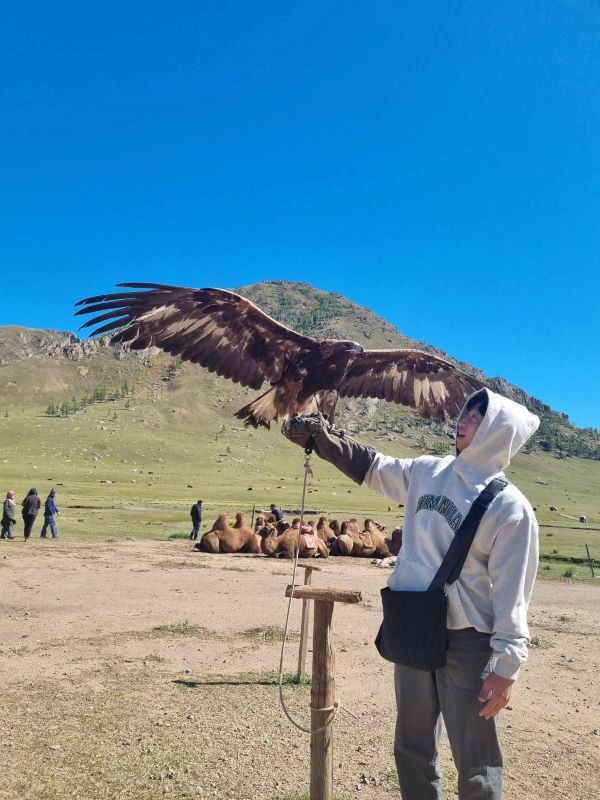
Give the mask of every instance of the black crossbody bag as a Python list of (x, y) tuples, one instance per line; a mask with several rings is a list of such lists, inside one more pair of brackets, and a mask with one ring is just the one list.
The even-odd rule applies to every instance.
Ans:
[(381, 590), (383, 609), (383, 620), (376, 638), (375, 644), (381, 656), (388, 661), (424, 671), (433, 671), (446, 666), (447, 636), (447, 596), (445, 586), (453, 583), (459, 577), (482, 517), (492, 501), (507, 485), (506, 481), (494, 478), (475, 500), (455, 535), (438, 571), (426, 591), (393, 591), (387, 587)]

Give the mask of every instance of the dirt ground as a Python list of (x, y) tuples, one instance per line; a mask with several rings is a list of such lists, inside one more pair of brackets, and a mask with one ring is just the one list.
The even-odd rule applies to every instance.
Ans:
[[(286, 608), (284, 592), (292, 574), (290, 561), (199, 554), (185, 541), (88, 544), (0, 541), (0, 753), (0, 799), (47, 800), (112, 798), (235, 798), (239, 800), (301, 798), (309, 786), (309, 738), (292, 727), (281, 712), (275, 680)], [(503, 712), (500, 723), (506, 760), (506, 800), (561, 798), (588, 800), (600, 798), (600, 584), (538, 581), (530, 614), (535, 645), (518, 682), (510, 710)], [(372, 643), (380, 620), (379, 591), (389, 573), (358, 559), (331, 559), (317, 563), (323, 571), (314, 574), (315, 585), (361, 589), (363, 603), (336, 606), (333, 619), (338, 697), (345, 709), (335, 721), (335, 797), (391, 798), (400, 796), (394, 780), (392, 748), (394, 709), (391, 666), (379, 658)], [(296, 672), (301, 602), (294, 600), (284, 671)], [(291, 711), (308, 725), (309, 686), (287, 686), (284, 692)], [(446, 741), (442, 753), (447, 794), (455, 793), (455, 774)]]

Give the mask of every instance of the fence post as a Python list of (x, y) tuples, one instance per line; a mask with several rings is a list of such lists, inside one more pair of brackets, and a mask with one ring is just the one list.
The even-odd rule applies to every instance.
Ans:
[(588, 545), (586, 543), (585, 546), (587, 554), (588, 560), (588, 561), (591, 571), (592, 578), (596, 577), (594, 573), (593, 558), (592, 560)]

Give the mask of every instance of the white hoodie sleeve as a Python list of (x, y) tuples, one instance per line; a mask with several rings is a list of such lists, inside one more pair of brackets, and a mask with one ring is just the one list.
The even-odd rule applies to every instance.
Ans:
[(529, 636), (527, 613), (538, 564), (538, 526), (535, 518), (524, 510), (522, 517), (509, 522), (500, 528), (491, 550), (488, 563), (489, 574), (492, 584), (492, 601), (494, 620), (491, 642), (497, 661), (494, 671), (502, 677), (516, 679), (521, 665), (527, 660)]
[(364, 482), (369, 487), (391, 499), (405, 505), (405, 503), (414, 463), (414, 459), (404, 459), (396, 458), (377, 453), (365, 477)]

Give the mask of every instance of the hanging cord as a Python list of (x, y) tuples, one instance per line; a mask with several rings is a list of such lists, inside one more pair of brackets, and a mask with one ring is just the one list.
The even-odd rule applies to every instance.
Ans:
[(285, 715), (292, 724), (301, 731), (312, 735), (323, 731), (332, 724), (341, 705), (338, 700), (335, 700), (333, 706), (324, 708), (311, 709), (322, 712), (334, 712), (325, 724), (315, 730), (305, 727), (292, 718), (287, 708), (283, 694), (283, 666), (285, 647), (288, 630), (289, 619), (295, 584), (295, 579), (299, 555), (300, 539), (304, 517), (306, 489), (308, 476), (313, 474), (310, 464), (310, 459), (314, 443), (314, 437), (310, 438), (305, 448), (304, 477), (301, 510), (300, 525), (298, 530), (292, 576), (292, 587), (288, 603), (280, 657), (278, 680), (280, 702)]

